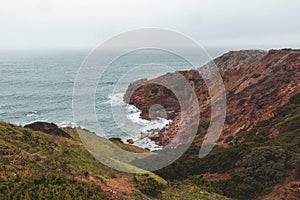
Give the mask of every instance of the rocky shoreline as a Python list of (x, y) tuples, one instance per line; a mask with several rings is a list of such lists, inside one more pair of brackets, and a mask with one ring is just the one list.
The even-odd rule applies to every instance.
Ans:
[[(45, 122), (41, 121), (38, 121), (24, 125), (24, 128), (26, 128), (30, 129), (34, 131), (39, 131), (51, 135), (63, 137), (70, 139), (72, 138), (68, 133), (63, 130), (65, 128), (77, 129), (78, 128), (94, 134), (97, 135), (97, 134), (90, 131), (86, 129), (82, 129), (81, 127), (60, 127), (53, 123)], [(126, 140), (122, 139), (118, 137), (114, 137), (110, 138), (107, 138), (108, 140), (124, 144), (128, 144), (136, 146), (136, 147), (150, 151), (154, 149), (152, 149), (146, 148), (137, 144), (134, 140), (130, 138)], [(160, 129), (153, 129), (148, 132), (143, 134), (147, 134), (143, 136), (141, 132), (141, 139), (148, 138), (152, 140), (156, 138)], [(154, 150), (159, 150), (159, 148), (157, 148)]]

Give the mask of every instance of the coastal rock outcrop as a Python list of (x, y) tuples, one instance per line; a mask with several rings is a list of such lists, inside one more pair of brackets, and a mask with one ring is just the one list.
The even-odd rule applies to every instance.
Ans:
[[(225, 123), (221, 137), (217, 143), (226, 146), (225, 138), (234, 137), (240, 130), (248, 130), (261, 121), (266, 120), (274, 116), (274, 111), (279, 107), (287, 103), (292, 96), (300, 92), (300, 51), (291, 49), (283, 49), (281, 50), (271, 50), (267, 52), (259, 50), (253, 50), (231, 51), (215, 59), (202, 67), (209, 67), (213, 63), (218, 67), (223, 80), (227, 96), (227, 113)], [(167, 113), (167, 118), (173, 121), (168, 128), (160, 130), (159, 137), (154, 137), (157, 144), (164, 146), (168, 144), (174, 137), (177, 133), (180, 126), (181, 116), (180, 117), (181, 110), (179, 101), (170, 88), (176, 88), (180, 92), (179, 97), (188, 102), (191, 95), (187, 91), (184, 85), (178, 81), (178, 73), (185, 77), (197, 96), (200, 110), (200, 119), (196, 119), (192, 115), (185, 119), (184, 127), (187, 131), (199, 121), (198, 134), (204, 136), (209, 125), (210, 117), (210, 108), (211, 102), (207, 86), (202, 78), (196, 70), (190, 70), (188, 71), (181, 71), (164, 75), (151, 80), (143, 79), (130, 84), (124, 97), (124, 101), (135, 106), (142, 111), (141, 117), (145, 119), (149, 119), (149, 111), (152, 106), (156, 104), (163, 106)], [(164, 83), (169, 86), (168, 88), (158, 84), (156, 82)], [(179, 140), (178, 144), (186, 142), (183, 140)], [(270, 129), (270, 134), (276, 131)]]
[(52, 135), (54, 135), (69, 138), (71, 138), (71, 136), (67, 133), (59, 128), (56, 124), (52, 123), (42, 122), (35, 122), (31, 124), (29, 124), (24, 126), (24, 128), (28, 128), (35, 131), (39, 131)]

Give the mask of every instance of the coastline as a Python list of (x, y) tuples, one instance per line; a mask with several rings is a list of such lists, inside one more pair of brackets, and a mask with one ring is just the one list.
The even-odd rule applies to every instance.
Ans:
[[(39, 112), (35, 111), (31, 111), (26, 114), (26, 118), (30, 119), (34, 119), (32, 120), (18, 122), (14, 122), (3, 120), (2, 121), (22, 127), (35, 123), (40, 122), (47, 123), (51, 124), (51, 123), (55, 124), (59, 128), (81, 128), (93, 133), (100, 137), (108, 139), (115, 138), (119, 138), (124, 144), (128, 144), (136, 146), (144, 149), (148, 149), (152, 151), (161, 150), (162, 146), (157, 145), (154, 140), (153, 140), (148, 137), (156, 133), (170, 124), (173, 121), (161, 118), (154, 120), (150, 120), (144, 119), (140, 117), (141, 111), (133, 105), (127, 103), (123, 101), (123, 93), (118, 93), (113, 95), (109, 95), (107, 99), (97, 103), (103, 106), (122, 106), (122, 108), (126, 110), (126, 118), (132, 123), (136, 126), (140, 127), (140, 129), (135, 131), (135, 135), (127, 135), (125, 136), (121, 134), (115, 133), (106, 137), (98, 133), (94, 130), (78, 124), (72, 120), (68, 121), (66, 120), (59, 122), (47, 118), (43, 119), (44, 116)], [(116, 125), (121, 126), (122, 124), (118, 124)], [(108, 132), (110, 130), (105, 130)]]
[(135, 136), (131, 136), (121, 137), (122, 136), (105, 137), (97, 133), (92, 130), (90, 130), (83, 126), (79, 126), (74, 122), (69, 123), (65, 122), (57, 123), (45, 120), (41, 120), (39, 119), (31, 121), (28, 123), (14, 123), (3, 121), (4, 122), (15, 125), (21, 127), (25, 127), (35, 123), (54, 124), (57, 128), (61, 129), (68, 128), (74, 129), (79, 128), (87, 131), (93, 133), (98, 136), (110, 140), (117, 140), (125, 144), (133, 145), (134, 146), (152, 151), (161, 150), (163, 147), (156, 144), (154, 140), (150, 138), (172, 123), (172, 120), (168, 120), (163, 118), (159, 118), (155, 120), (149, 120), (141, 118), (140, 115), (141, 111), (134, 106), (127, 104), (126, 106), (128, 109), (128, 114), (126, 117), (132, 121), (132, 123), (138, 124), (141, 128), (139, 133), (138, 131)]

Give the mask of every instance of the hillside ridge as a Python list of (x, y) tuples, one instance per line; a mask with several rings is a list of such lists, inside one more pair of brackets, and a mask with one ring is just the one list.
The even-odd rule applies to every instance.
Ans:
[[(227, 112), (226, 119), (222, 135), (223, 140), (218, 142), (219, 144), (224, 143), (225, 139), (236, 135), (240, 130), (253, 128), (258, 122), (266, 120), (274, 116), (274, 112), (277, 108), (286, 104), (293, 95), (300, 92), (300, 87), (299, 83), (300, 77), (300, 50), (283, 49), (281, 50), (271, 50), (267, 52), (259, 50), (251, 50), (231, 51), (215, 59), (202, 67), (208, 67), (212, 62), (219, 67), (221, 76), (223, 80), (227, 96)], [(167, 130), (164, 129), (159, 132), (160, 137), (156, 137), (156, 143), (164, 146), (170, 142), (178, 130), (180, 118), (180, 105), (175, 95), (163, 86), (151, 83), (151, 80), (142, 79), (129, 85), (127, 92), (124, 96), (124, 100), (130, 104), (134, 105), (142, 111), (141, 116), (143, 118), (149, 119), (149, 110), (152, 105), (159, 104), (163, 106), (169, 114), (168, 118), (174, 121)], [(207, 123), (210, 121), (210, 98), (206, 84), (197, 71), (193, 70), (179, 72), (186, 78), (197, 95), (201, 114), (200, 125), (198, 133), (205, 132)], [(176, 73), (170, 73), (154, 79), (156, 81), (163, 82), (168, 82), (168, 85), (177, 85)], [(190, 118), (186, 124), (191, 126), (197, 122), (196, 119)], [(181, 91), (182, 96), (189, 96), (183, 87)]]

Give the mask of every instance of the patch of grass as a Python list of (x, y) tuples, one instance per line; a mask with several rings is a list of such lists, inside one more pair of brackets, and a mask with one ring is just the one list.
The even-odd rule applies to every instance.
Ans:
[(214, 192), (207, 192), (207, 187), (202, 187), (198, 185), (192, 184), (192, 183), (188, 181), (185, 181), (181, 182), (176, 182), (166, 189), (167, 190), (162, 191), (161, 198), (161, 199), (168, 200), (179, 200), (183, 199), (188, 200), (227, 200), (230, 198), (227, 198), (222, 195), (218, 194)]
[(0, 199), (59, 199), (104, 199), (102, 200), (108, 199), (99, 187), (95, 185), (82, 182), (74, 179), (66, 178), (65, 176), (52, 174), (43, 174), (35, 173), (30, 175), (18, 175), (14, 176), (0, 177)]
[[(125, 173), (118, 172), (105, 166), (98, 161), (88, 152), (78, 136), (76, 129), (70, 128), (64, 128), (62, 129), (72, 137), (68, 138), (42, 133), (2, 122), (0, 122), (0, 151), (1, 155), (0, 160), (0, 199), (84, 199), (106, 199), (105, 195), (97, 185), (85, 183), (72, 177), (79, 177), (88, 174), (100, 180), (105, 183), (107, 179), (125, 176), (133, 176)], [(113, 161), (114, 163), (127, 169), (134, 170), (140, 174), (134, 175), (137, 186), (133, 196), (120, 196), (121, 199), (182, 199), (182, 194), (175, 188), (169, 187), (167, 181), (153, 173), (145, 171), (131, 165), (118, 161)], [(196, 194), (200, 189), (194, 190), (193, 188), (199, 186), (189, 186), (181, 185), (182, 189), (190, 192), (186, 199), (213, 199), (217, 198), (221, 199), (222, 195), (212, 194), (204, 191), (203, 194)], [(113, 140), (113, 143), (125, 150), (137, 153), (149, 151), (130, 145), (124, 144), (117, 140)], [(92, 139), (93, 144), (97, 144), (99, 137), (92, 133), (80, 129), (80, 133), (83, 139)], [(111, 150), (108, 141), (102, 138), (103, 145), (99, 150), (105, 148), (109, 153)]]
[(166, 188), (167, 184), (167, 183), (165, 180), (158, 176), (152, 173), (140, 173), (142, 174), (137, 174), (135, 177), (135, 181), (140, 191), (150, 196), (155, 197), (161, 195), (161, 191)]
[(103, 165), (90, 154), (80, 140), (75, 129), (63, 129), (73, 137), (70, 139), (58, 136), (46, 134), (42, 132), (32, 131), (28, 129), (0, 122), (0, 152), (6, 154), (0, 157), (0, 171), (36, 170), (46, 172), (55, 172), (80, 175), (88, 172), (91, 174), (100, 175), (104, 177), (119, 177), (125, 175)]

